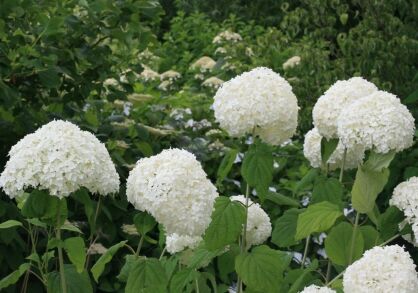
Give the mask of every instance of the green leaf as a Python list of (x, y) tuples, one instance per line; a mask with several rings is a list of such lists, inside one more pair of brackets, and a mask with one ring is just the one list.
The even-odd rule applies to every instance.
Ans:
[(136, 214), (133, 219), (134, 224), (137, 230), (141, 235), (145, 235), (149, 232), (155, 227), (156, 223), (155, 219), (152, 216), (145, 212), (141, 212), (141, 213)]
[(246, 152), (241, 169), (241, 173), (246, 182), (251, 186), (256, 188), (258, 195), (262, 197), (262, 194), (266, 193), (271, 182), (273, 177), (273, 159), (272, 150), (270, 146), (261, 142), (257, 141), (255, 144), (251, 145), (250, 149)]
[[(93, 289), (91, 284), (90, 279), (86, 271), (80, 274), (76, 270), (74, 266), (67, 263), (64, 267), (65, 279), (66, 281), (67, 293), (93, 293)], [(60, 293), (62, 292), (60, 276), (60, 273), (56, 271), (57, 272), (52, 272), (48, 274), (48, 278), (47, 291), (49, 293)]]
[(170, 293), (185, 292), (184, 288), (190, 284), (190, 283), (194, 282), (199, 275), (199, 272), (194, 269), (190, 268), (188, 268), (180, 271), (174, 274), (171, 280), (170, 285)]
[(309, 284), (310, 279), (312, 279), (312, 275), (311, 273), (315, 271), (318, 267), (318, 260), (314, 259), (310, 265), (305, 269), (297, 269), (289, 272), (284, 280), (287, 281), (291, 278), (287, 278), (290, 277), (288, 276), (293, 274), (296, 279), (292, 280), (292, 282), (290, 282), (291, 287), (289, 289), (287, 293), (295, 293), (299, 292), (304, 289), (303, 288)]
[(268, 192), (267, 195), (266, 199), (271, 201), (275, 203), (280, 206), (284, 206), (299, 207), (300, 205), (299, 201), (290, 197), (274, 192)]
[(28, 263), (23, 263), (25, 264), (21, 264), (17, 270), (4, 277), (4, 278), (0, 280), (0, 289), (3, 289), (11, 285), (15, 284), (26, 271), (30, 268), (30, 264)]
[(221, 162), (217, 171), (217, 185), (221, 185), (222, 182), (226, 177), (230, 171), (232, 167), (237, 155), (239, 151), (235, 149), (230, 149), (225, 155)]
[(61, 226), (62, 231), (63, 230), (65, 230), (74, 232), (82, 234), (84, 233), (77, 227), (71, 223), (67, 221)]
[(368, 159), (363, 165), (364, 170), (367, 170), (380, 172), (384, 169), (388, 168), (390, 164), (394, 157), (395, 157), (396, 153), (395, 151), (391, 151), (387, 153), (383, 154), (374, 152), (375, 151), (371, 151), (371, 152)]
[(343, 215), (341, 209), (336, 205), (326, 201), (324, 201), (319, 203), (311, 205), (302, 213), (298, 215), (296, 234), (294, 239), (299, 240), (305, 238), (311, 234), (315, 232), (322, 232), (327, 230), (332, 227), (334, 223), (339, 217)]
[(41, 83), (47, 87), (48, 88), (57, 88), (60, 86), (61, 82), (61, 80), (56, 69), (57, 68), (50, 68), (46, 70), (44, 70), (39, 72), (39, 76)]
[(321, 140), (321, 156), (323, 165), (326, 165), (329, 159), (337, 147), (339, 142), (339, 140), (337, 139), (331, 139), (327, 140), (327, 139), (323, 137)]
[(91, 269), (92, 274), (95, 281), (98, 282), (98, 279), (102, 273), (104, 269), (106, 264), (111, 261), (113, 257), (120, 248), (124, 246), (127, 241), (127, 240), (118, 243), (110, 247), (97, 261), (93, 266)]
[(129, 276), (129, 275), (133, 268), (135, 266), (138, 259), (138, 257), (134, 255), (126, 255), (125, 258), (125, 263), (122, 268), (118, 276), (117, 277), (120, 281), (125, 282), (126, 282)]
[(51, 196), (45, 191), (34, 190), (28, 197), (25, 202), (22, 209), (22, 215), (27, 218), (38, 218), (43, 220), (50, 224), (56, 224), (56, 220), (58, 208), (60, 206), (61, 223), (63, 223), (67, 217), (67, 207), (65, 198), (60, 200), (57, 196)]
[(265, 245), (257, 246), (250, 252), (245, 252), (237, 256), (235, 263), (235, 268), (237, 273), (246, 285), (251, 288), (261, 292), (277, 292), (277, 288), (281, 287), (283, 279), (283, 273), (290, 263), (291, 259), (290, 255), (280, 251), (274, 250)]
[(86, 259), (86, 250), (83, 238), (79, 237), (73, 237), (65, 239), (64, 244), (64, 248), (71, 262), (73, 263), (76, 268), (78, 273), (81, 273), (84, 269), (84, 267)]
[(399, 223), (403, 221), (404, 217), (403, 212), (401, 212), (398, 208), (394, 206), (390, 206), (384, 213), (382, 213), (378, 219), (378, 228), (382, 237), (384, 241), (387, 240), (393, 236), (398, 233), (399, 227)]
[(13, 227), (22, 226), (24, 225), (20, 222), (16, 220), (9, 220), (0, 224), (0, 229), (5, 229)]
[(315, 181), (312, 196), (312, 203), (318, 203), (323, 201), (327, 201), (342, 207), (343, 188), (342, 184), (338, 180), (334, 178), (328, 178), (323, 176), (319, 176)]
[(373, 226), (368, 225), (364, 226), (358, 227), (363, 237), (364, 243), (364, 249), (365, 251), (370, 249), (382, 243), (382, 241), (378, 232)]
[(318, 170), (316, 169), (310, 169), (304, 176), (295, 186), (295, 188), (294, 193), (296, 194), (311, 185), (319, 174)]
[(44, 223), (37, 218), (33, 218), (31, 219), (26, 219), (27, 222), (35, 226), (40, 227), (46, 229), (48, 224)]
[(286, 211), (281, 217), (276, 220), (272, 234), (272, 238), (271, 241), (275, 244), (280, 247), (288, 247), (293, 245), (297, 243), (295, 239), (296, 230), (297, 226), (297, 222), (299, 214), (303, 212), (303, 210), (297, 209), (290, 209)]
[[(351, 246), (353, 234), (353, 226), (346, 222), (341, 222), (331, 230), (329, 234), (325, 240), (325, 250), (327, 255), (333, 263), (337, 265), (346, 266), (350, 264), (350, 260)], [(355, 243), (354, 241), (353, 261), (360, 258), (364, 250), (364, 240), (360, 228), (356, 232)]]
[(205, 247), (205, 243), (203, 241), (198, 247), (194, 249), (192, 255), (191, 255), (187, 264), (189, 268), (199, 269), (208, 265), (212, 259), (224, 253), (224, 248), (221, 248), (217, 250), (209, 250)]
[(384, 169), (381, 171), (374, 171), (366, 169), (359, 167), (357, 171), (356, 176), (352, 190), (351, 194), (352, 196), (352, 204), (354, 209), (361, 213), (368, 213), (373, 210), (377, 196), (382, 191), (388, 180), (389, 176), (389, 169)]
[(128, 277), (127, 284), (125, 290), (126, 293), (140, 293), (138, 292), (159, 293), (157, 292), (166, 293), (167, 291), (167, 287), (168, 281), (164, 267), (161, 264), (157, 259), (151, 258), (138, 260), (134, 266)]
[(92, 231), (95, 231), (95, 223), (94, 219), (95, 213), (95, 208), (93, 202), (90, 197), (87, 189), (83, 188), (81, 188), (76, 192), (72, 194), (72, 198), (81, 203), (84, 208), (90, 227)]
[(232, 201), (226, 197), (221, 196), (216, 199), (212, 216), (212, 220), (204, 235), (204, 239), (206, 246), (209, 250), (216, 250), (236, 241), (242, 230), (245, 219), (245, 208), (240, 202)]

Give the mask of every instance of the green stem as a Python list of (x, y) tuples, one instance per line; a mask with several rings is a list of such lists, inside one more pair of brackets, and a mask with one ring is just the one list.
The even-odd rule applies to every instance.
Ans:
[(398, 234), (396, 234), (396, 235), (390, 238), (378, 246), (383, 246), (389, 243), (402, 235)]
[(159, 258), (160, 261), (163, 257), (166, 251), (166, 245), (161, 253), (160, 257)]
[(329, 283), (328, 282), (330, 278), (332, 266), (332, 264), (331, 260), (328, 260), (327, 270), (326, 275), (325, 283)]
[(353, 229), (353, 233), (352, 238), (350, 251), (349, 258), (349, 264), (351, 264), (353, 259), (356, 236), (357, 229), (360, 216), (360, 213), (357, 212), (356, 214), (355, 221)]
[[(63, 293), (67, 293), (66, 281), (65, 276), (64, 265), (62, 247), (60, 242), (58, 248), (59, 264), (60, 276), (62, 291)], [(57, 241), (61, 242), (61, 223), (60, 219), (61, 213), (61, 201), (58, 206), (57, 217), (57, 223), (56, 238), (59, 240)]]
[(200, 292), (199, 288), (198, 279), (197, 278), (195, 279), (196, 293), (199, 293)]
[(139, 253), (142, 247), (144, 239), (144, 237), (145, 236), (141, 235), (138, 245), (137, 249), (135, 253), (136, 256), (139, 256)]
[[(248, 207), (249, 199), (250, 187), (248, 183), (246, 187), (245, 202), (245, 220), (242, 234), (240, 244), (240, 249), (241, 253), (245, 252), (246, 248), (246, 236), (248, 212)], [(237, 284), (237, 293), (242, 293), (242, 280), (238, 275)]]
[(344, 151), (343, 158), (340, 170), (339, 178), (339, 182), (342, 183), (343, 179), (344, 170), (345, 166), (347, 153), (347, 149), (345, 147)]
[(306, 239), (305, 247), (301, 263), (301, 268), (303, 268), (305, 263), (309, 247), (309, 244), (311, 236), (310, 234)]

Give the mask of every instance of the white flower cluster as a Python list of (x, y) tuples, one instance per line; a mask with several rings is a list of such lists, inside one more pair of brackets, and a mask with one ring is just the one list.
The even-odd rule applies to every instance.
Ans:
[(314, 125), (318, 130), (320, 134), (328, 139), (338, 137), (337, 130), (338, 119), (342, 110), (344, 109), (353, 102), (378, 90), (375, 85), (360, 77), (354, 77), (347, 80), (340, 80), (333, 84), (317, 101), (312, 112)]
[(394, 189), (392, 197), (390, 200), (390, 205), (395, 206), (403, 212), (406, 218), (407, 223), (411, 224), (413, 231), (414, 235), (414, 239), (418, 239), (418, 177), (412, 177), (406, 181), (401, 183)]
[[(254, 203), (249, 199), (248, 206), (247, 226), (246, 233), (246, 239), (247, 247), (251, 247), (253, 245), (258, 245), (263, 243), (269, 238), (271, 234), (272, 228), (269, 216), (267, 214), (261, 207), (258, 203)], [(238, 201), (245, 204), (245, 196), (241, 195), (229, 197), (234, 201)]]
[(227, 30), (223, 32), (222, 32), (215, 36), (214, 40), (213, 38), (213, 43), (218, 44), (220, 44), (224, 42), (228, 42), (235, 43), (241, 41), (242, 39), (241, 35), (237, 33)]
[(355, 262), (346, 269), (343, 280), (343, 288), (345, 293), (414, 293), (418, 292), (418, 277), (415, 269), (415, 265), (408, 252), (398, 245), (381, 247), (375, 247), (365, 252), (362, 258)]
[[(215, 187), (208, 179), (200, 164), (196, 159), (194, 155), (184, 150), (176, 149), (169, 149), (163, 151), (159, 154), (149, 158), (144, 158), (138, 161), (135, 168), (131, 171), (127, 180), (127, 199), (139, 210), (149, 212), (160, 223), (165, 227), (168, 236), (175, 233), (184, 236), (197, 237), (202, 235), (208, 226), (211, 220), (211, 215), (215, 199), (218, 195)], [(184, 238), (180, 243), (185, 243)], [(174, 236), (170, 240), (177, 239)], [(180, 245), (179, 243), (172, 247)]]
[[(321, 151), (321, 140), (323, 139), (319, 132), (316, 128), (312, 128), (308, 133), (306, 133), (303, 147), (303, 151), (304, 155), (309, 161), (312, 167), (316, 168), (320, 168), (322, 166)], [(346, 158), (344, 169), (347, 170), (355, 168), (360, 164), (361, 164), (364, 158), (364, 148), (360, 145), (355, 145), (354, 147), (347, 149)], [(344, 148), (343, 143), (339, 142), (336, 149), (330, 157), (327, 162), (330, 170), (334, 170), (341, 167), (344, 155)]]
[(216, 64), (216, 60), (215, 62), (211, 57), (205, 56), (203, 56), (193, 63), (190, 68), (192, 69), (196, 69), (203, 73), (204, 72), (211, 71)]
[(299, 109), (296, 98), (289, 83), (278, 74), (267, 68), (259, 67), (236, 77), (224, 83), (218, 90), (214, 98), (213, 108), (215, 113), (215, 117), (222, 127), (233, 137), (240, 137), (255, 130), (255, 133), (268, 143), (275, 145), (280, 144), (289, 139), (296, 132), (298, 113)]
[(160, 75), (147, 66), (143, 65), (144, 70), (139, 74), (139, 78), (147, 82), (149, 81), (153, 81), (159, 79), (160, 79)]
[(300, 293), (336, 293), (336, 291), (331, 289), (327, 287), (322, 287), (314, 285), (310, 285), (309, 287), (305, 287)]
[(224, 81), (214, 76), (215, 77), (211, 77), (203, 81), (202, 86), (214, 89), (218, 89), (224, 82)]
[(353, 145), (359, 144), (363, 145), (367, 149), (373, 149), (379, 153), (386, 153), (392, 150), (399, 152), (409, 147), (413, 144), (413, 139), (415, 130), (414, 119), (408, 109), (400, 101), (395, 95), (382, 91), (378, 91), (369, 95), (354, 102), (341, 111), (340, 117), (338, 121), (338, 135), (345, 146), (350, 149)]
[(292, 68), (300, 64), (301, 60), (301, 57), (299, 56), (294, 56), (288, 59), (288, 60), (284, 62), (282, 66), (284, 70)]
[(31, 187), (43, 190), (48, 190), (50, 194), (60, 198), (68, 196), (82, 187), (87, 188), (90, 192), (105, 195), (119, 191), (119, 176), (105, 146), (93, 134), (81, 130), (75, 125), (66, 121), (57, 120), (44, 125), (33, 133), (27, 135), (11, 148), (9, 154), (10, 158), (0, 178), (0, 185), (11, 198), (21, 195), (26, 188)]
[(166, 248), (168, 253), (173, 254), (182, 251), (187, 248), (188, 248), (192, 249), (197, 247), (200, 242), (202, 241), (202, 237), (200, 236), (178, 235), (180, 234), (174, 233), (172, 234), (167, 235), (166, 240)]

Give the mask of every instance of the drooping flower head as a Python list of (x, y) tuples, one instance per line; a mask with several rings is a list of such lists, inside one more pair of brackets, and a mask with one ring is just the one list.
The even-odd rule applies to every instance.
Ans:
[(336, 291), (331, 289), (327, 287), (322, 287), (314, 285), (310, 285), (310, 286), (304, 288), (300, 293), (336, 293)]
[[(266, 241), (271, 235), (272, 228), (269, 216), (267, 214), (261, 207), (258, 203), (254, 203), (249, 198), (248, 207), (247, 226), (246, 237), (246, 241), (247, 247), (254, 245), (259, 245)], [(234, 201), (238, 201), (245, 204), (245, 196), (241, 195), (229, 197)]]
[(140, 159), (137, 163), (135, 168), (131, 171), (127, 180), (127, 199), (139, 210), (149, 212), (160, 223), (165, 227), (167, 235), (175, 233), (184, 236), (201, 236), (209, 225), (215, 199), (218, 195), (215, 186), (210, 182), (200, 164), (192, 153), (184, 150), (176, 149), (167, 149), (157, 155), (147, 158)]
[[(321, 140), (323, 139), (316, 128), (312, 128), (305, 136), (303, 149), (304, 155), (309, 161), (312, 167), (316, 168), (320, 168), (322, 164), (321, 155)], [(347, 150), (346, 156), (346, 160), (344, 165), (344, 169), (347, 170), (355, 168), (360, 164), (361, 164), (364, 158), (364, 149), (361, 145), (357, 145)], [(327, 162), (330, 170), (334, 170), (341, 167), (344, 155), (344, 148), (343, 143), (339, 142), (336, 149), (330, 157)]]
[(321, 135), (328, 139), (338, 137), (337, 132), (337, 121), (342, 110), (355, 101), (372, 93), (378, 90), (374, 84), (360, 77), (354, 77), (347, 80), (340, 80), (335, 83), (319, 98), (314, 106), (312, 114), (313, 116), (313, 123)]
[(355, 262), (346, 269), (343, 280), (344, 293), (411, 293), (418, 292), (418, 278), (414, 263), (409, 254), (401, 247), (396, 245), (381, 247), (375, 247), (365, 252), (362, 258)]
[(259, 135), (261, 139), (270, 144), (277, 145), (282, 143), (290, 138), (295, 133), (297, 125), (298, 109), (296, 96), (292, 93), (292, 88), (288, 82), (278, 74), (267, 68), (260, 67), (244, 73), (222, 84), (215, 95), (213, 107), (216, 119), (225, 130), (233, 137), (240, 137), (255, 130), (255, 134)]
[(404, 150), (412, 145), (415, 130), (414, 119), (408, 109), (400, 101), (395, 95), (382, 91), (377, 91), (366, 97), (359, 99), (351, 104), (342, 111), (338, 121), (338, 135), (341, 141), (348, 149), (358, 144), (362, 145), (367, 149), (373, 149), (379, 153), (386, 153), (393, 150), (397, 152)]
[(203, 56), (193, 63), (190, 67), (192, 69), (196, 69), (200, 71), (201, 72), (206, 72), (212, 70), (215, 65), (216, 65), (216, 61), (214, 61), (211, 57), (205, 56)]
[(418, 177), (412, 177), (406, 181), (401, 183), (394, 189), (392, 197), (390, 200), (390, 205), (395, 206), (403, 212), (406, 218), (406, 222), (412, 225), (412, 227), (414, 234), (414, 239), (418, 239)]
[(8, 161), (4, 170), (0, 177), (0, 185), (6, 194), (13, 198), (22, 194), (24, 190), (31, 187), (42, 190), (46, 190), (52, 195), (60, 198), (68, 196), (82, 187), (87, 188), (90, 192), (105, 195), (118, 192), (119, 188), (119, 178), (114, 165), (105, 146), (90, 132), (80, 130), (78, 126), (66, 121), (56, 120), (41, 127), (31, 134), (27, 135), (11, 148)]

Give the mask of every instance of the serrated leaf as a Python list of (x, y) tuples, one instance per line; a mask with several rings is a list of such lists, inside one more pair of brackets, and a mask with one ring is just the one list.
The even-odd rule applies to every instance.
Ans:
[(371, 152), (368, 159), (367, 160), (363, 165), (363, 169), (366, 170), (381, 172), (383, 169), (388, 168), (390, 164), (394, 157), (395, 157), (396, 153), (395, 151), (391, 151), (387, 153), (383, 154), (374, 152), (375, 151), (371, 151)]
[(0, 289), (3, 289), (11, 285), (15, 284), (26, 271), (30, 268), (30, 264), (28, 263), (23, 263), (25, 264), (21, 264), (17, 270), (4, 277), (4, 278), (0, 280)]
[(24, 225), (20, 222), (16, 220), (10, 220), (6, 221), (0, 224), (0, 229), (6, 229), (14, 227), (22, 226)]
[(184, 289), (186, 287), (192, 282), (194, 282), (199, 276), (199, 272), (193, 269), (189, 268), (180, 271), (174, 274), (171, 280), (170, 285), (170, 293), (185, 292)]
[[(76, 270), (76, 269), (73, 265), (65, 264), (64, 267), (65, 279), (66, 281), (67, 293), (93, 293), (93, 289), (91, 284), (90, 279), (86, 271), (80, 274)], [(60, 274), (57, 270), (48, 274), (48, 278), (47, 291), (49, 293), (61, 293), (62, 291), (61, 285)]]
[(84, 269), (84, 267), (86, 259), (86, 250), (83, 238), (79, 237), (72, 237), (64, 240), (64, 248), (70, 260), (74, 265), (75, 266), (78, 273), (81, 273)]
[(297, 209), (290, 209), (286, 211), (281, 217), (276, 220), (272, 234), (272, 238), (271, 241), (275, 244), (280, 247), (286, 247), (291, 246), (299, 242), (295, 240), (295, 237), (297, 225), (297, 221), (299, 214), (303, 212), (303, 210)]
[(113, 257), (120, 248), (124, 246), (127, 241), (127, 240), (118, 243), (110, 247), (97, 261), (93, 266), (91, 269), (92, 274), (95, 281), (98, 282), (98, 280), (104, 269), (106, 264), (111, 261)]
[(383, 240), (387, 240), (393, 236), (398, 232), (399, 228), (399, 223), (403, 221), (404, 220), (404, 216), (402, 212), (396, 207), (394, 206), (390, 206), (386, 211), (379, 216), (378, 221), (378, 228), (383, 239)]
[(324, 201), (319, 203), (311, 205), (302, 213), (298, 215), (296, 234), (294, 239), (299, 240), (305, 238), (311, 234), (315, 232), (323, 232), (327, 230), (332, 227), (335, 222), (339, 217), (343, 215), (341, 209), (336, 205), (326, 201)]
[(384, 169), (381, 171), (373, 171), (365, 169), (361, 166), (357, 171), (355, 180), (353, 185), (351, 194), (352, 196), (352, 204), (354, 209), (361, 213), (368, 213), (372, 211), (374, 207), (376, 199), (378, 195), (383, 189), (387, 182), (389, 177), (389, 169)]
[(297, 194), (298, 192), (303, 190), (312, 184), (315, 180), (319, 173), (317, 169), (310, 169), (299, 182), (296, 183), (294, 193)]
[(378, 232), (373, 226), (368, 225), (364, 226), (358, 227), (363, 237), (364, 243), (364, 249), (365, 251), (370, 249), (382, 243), (382, 241)]
[(140, 292), (147, 293), (159, 293), (157, 292), (166, 293), (167, 289), (168, 280), (164, 268), (161, 264), (157, 259), (149, 258), (144, 259), (139, 259), (133, 267), (131, 272), (130, 272), (127, 280), (127, 284), (125, 290), (126, 293), (136, 293)]
[(232, 167), (237, 155), (239, 151), (235, 149), (230, 149), (225, 155), (220, 164), (217, 171), (217, 185), (220, 185), (222, 182), (226, 177), (230, 171)]
[[(325, 240), (325, 250), (327, 255), (333, 263), (338, 265), (345, 266), (349, 265), (350, 263), (351, 246), (353, 234), (353, 226), (346, 222), (341, 222), (331, 230), (329, 234)], [(358, 259), (362, 256), (364, 249), (364, 240), (359, 228), (356, 232), (353, 254), (353, 261)]]
[(291, 259), (291, 256), (283, 252), (272, 249), (265, 245), (257, 246), (250, 252), (246, 252), (238, 255), (235, 261), (235, 268), (237, 273), (248, 287), (263, 292), (277, 292), (277, 288), (281, 287), (283, 279), (283, 273), (290, 263)]
[(343, 190), (343, 186), (337, 179), (320, 176), (315, 181), (313, 190), (312, 195), (312, 203), (318, 203), (323, 201), (327, 201), (340, 206), (342, 205)]
[(236, 241), (241, 233), (245, 218), (245, 208), (240, 202), (232, 201), (226, 197), (221, 196), (216, 199), (212, 216), (212, 220), (204, 235), (204, 239), (206, 246), (209, 250), (216, 250)]
[(61, 226), (62, 231), (63, 230), (65, 230), (74, 232), (82, 234), (84, 233), (77, 227), (71, 223), (67, 221)]
[(152, 216), (145, 212), (141, 212), (141, 213), (136, 214), (133, 219), (134, 224), (138, 232), (142, 235), (144, 235), (149, 232), (155, 227), (156, 223), (155, 219)]

